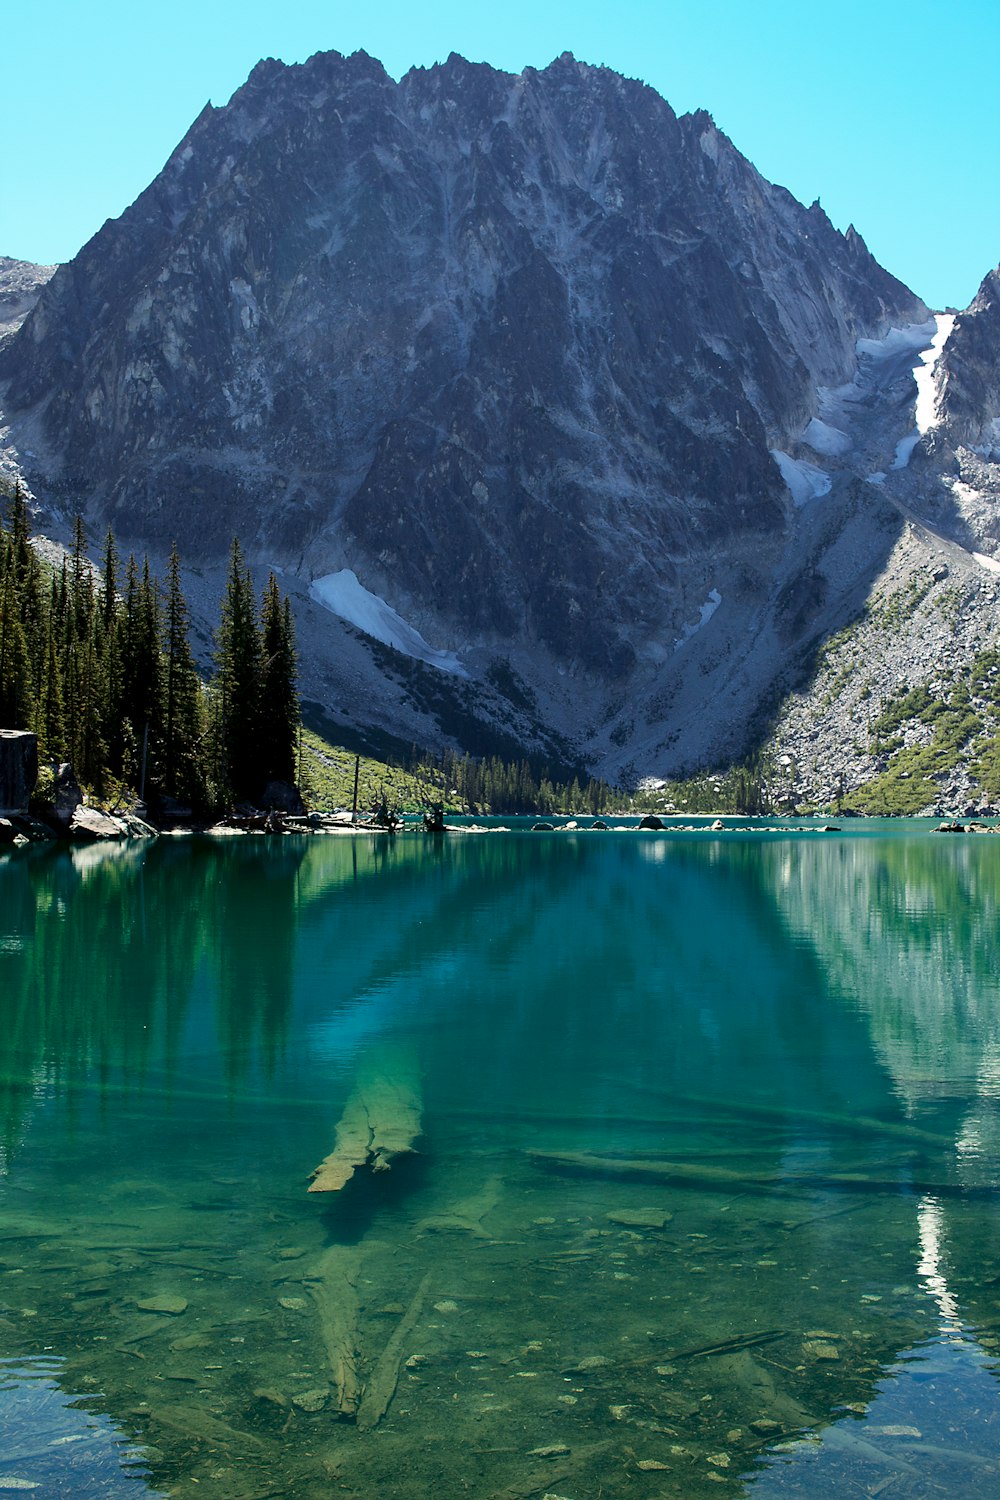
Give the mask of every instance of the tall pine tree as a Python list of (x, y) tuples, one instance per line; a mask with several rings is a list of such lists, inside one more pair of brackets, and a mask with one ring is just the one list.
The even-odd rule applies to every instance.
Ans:
[(261, 617), (262, 659), (261, 664), (259, 749), (263, 782), (278, 780), (294, 784), (297, 739), (299, 726), (299, 702), (297, 690), (297, 661), (294, 638), (294, 626), (289, 601), (282, 599), (272, 572), (262, 600)]
[(259, 685), (261, 661), (261, 643), (253, 585), (239, 542), (236, 538), (231, 549), (229, 573), (217, 641), (215, 697), (219, 792), (228, 800), (251, 800), (260, 793), (263, 785), (257, 739), (259, 728)]
[(161, 775), (162, 790), (169, 796), (197, 805), (204, 803), (206, 787), (201, 758), (204, 727), (201, 688), (189, 642), (189, 615), (181, 584), (179, 555), (175, 543), (168, 563), (165, 644), (163, 749)]

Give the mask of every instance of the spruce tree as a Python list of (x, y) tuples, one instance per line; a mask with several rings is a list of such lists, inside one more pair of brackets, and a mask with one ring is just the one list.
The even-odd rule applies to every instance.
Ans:
[(174, 544), (168, 566), (166, 614), (164, 713), (162, 767), (162, 788), (167, 795), (196, 804), (203, 802), (205, 795), (205, 780), (200, 758), (203, 733), (203, 718), (200, 683), (189, 643), (189, 615), (181, 584), (179, 555)]
[(262, 656), (260, 686), (260, 721), (259, 740), (262, 784), (272, 780), (294, 783), (295, 778), (295, 760), (299, 721), (299, 703), (297, 691), (297, 662), (294, 639), (294, 626), (289, 601), (282, 599), (272, 572), (262, 599), (261, 622)]
[(61, 761), (66, 755), (62, 681), (62, 668), (59, 657), (52, 609), (47, 612), (41, 676), (35, 718), (35, 730), (38, 735), (40, 758), (52, 761)]
[(21, 616), (21, 596), (16, 577), (13, 545), (4, 536), (0, 562), (0, 727), (26, 729), (31, 727), (35, 707), (34, 674), (25, 631)]
[(122, 689), (122, 714), (125, 742), (122, 776), (143, 795), (156, 782), (162, 753), (164, 695), (163, 676), (162, 623), (158, 593), (145, 558), (141, 577), (135, 559), (130, 556), (127, 566), (124, 613), (120, 630)]
[(256, 742), (259, 729), (259, 690), (261, 647), (253, 586), (238, 539), (234, 539), (230, 557), (230, 568), (217, 639), (216, 724), (219, 790), (224, 798), (236, 800), (252, 799), (263, 787), (259, 753)]
[(108, 763), (112, 774), (120, 778), (127, 759), (126, 744), (131, 736), (131, 730), (126, 728), (124, 712), (124, 681), (121, 642), (121, 630), (123, 622), (123, 604), (118, 595), (119, 555), (113, 534), (110, 527), (105, 538), (103, 561), (103, 577), (97, 603), (101, 623), (104, 687), (104, 713), (102, 731), (107, 750)]

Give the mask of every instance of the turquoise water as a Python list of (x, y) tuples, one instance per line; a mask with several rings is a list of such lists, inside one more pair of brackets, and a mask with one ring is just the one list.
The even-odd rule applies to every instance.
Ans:
[[(0, 1484), (45, 1495), (318, 1496), (694, 1496), (981, 1495), (1000, 1492), (1000, 1430), (994, 1418), (1000, 1327), (1000, 973), (1000, 838), (932, 835), (926, 824), (858, 824), (843, 830), (511, 833), (160, 841), (109, 848), (35, 849), (0, 857)], [(386, 1172), (360, 1167), (338, 1192), (309, 1193), (309, 1177), (360, 1110), (392, 1157)]]

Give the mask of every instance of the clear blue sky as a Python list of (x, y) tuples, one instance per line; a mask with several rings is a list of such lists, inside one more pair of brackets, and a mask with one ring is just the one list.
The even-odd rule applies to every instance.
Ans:
[(396, 78), (412, 66), (443, 60), (450, 51), (512, 71), (544, 66), (563, 50), (648, 82), (680, 113), (703, 107), (762, 172), (808, 203), (818, 196), (838, 229), (853, 221), (878, 259), (935, 307), (968, 304), (984, 274), (1000, 261), (1000, 4), (995, 0), (590, 0), (432, 0), (370, 0), (367, 6), (335, 0), (153, 0), (50, 0), (6, 6), (0, 34), (3, 51), (3, 152), (0, 161), (0, 253), (45, 263), (69, 259), (108, 217), (117, 216), (151, 180), (207, 100), (223, 105), (263, 55), (298, 63), (317, 50), (368, 51)]

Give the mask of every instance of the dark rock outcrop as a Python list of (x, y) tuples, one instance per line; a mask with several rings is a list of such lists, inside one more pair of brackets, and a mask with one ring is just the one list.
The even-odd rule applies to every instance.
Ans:
[(66, 762), (57, 766), (55, 771), (52, 792), (52, 818), (58, 826), (65, 829), (69, 827), (76, 812), (84, 803), (84, 795), (71, 765)]
[(0, 814), (26, 814), (37, 781), (38, 771), (38, 745), (37, 736), (27, 731), (6, 729), (0, 729)]
[(298, 788), (293, 784), (282, 781), (273, 781), (268, 783), (260, 799), (260, 807), (267, 811), (273, 811), (295, 816), (304, 816), (307, 810)]
[(993, 457), (1000, 457), (1000, 270), (999, 266), (985, 278), (976, 297), (967, 310), (957, 316), (941, 357), (939, 411), (942, 423), (951, 441), (984, 450)]

